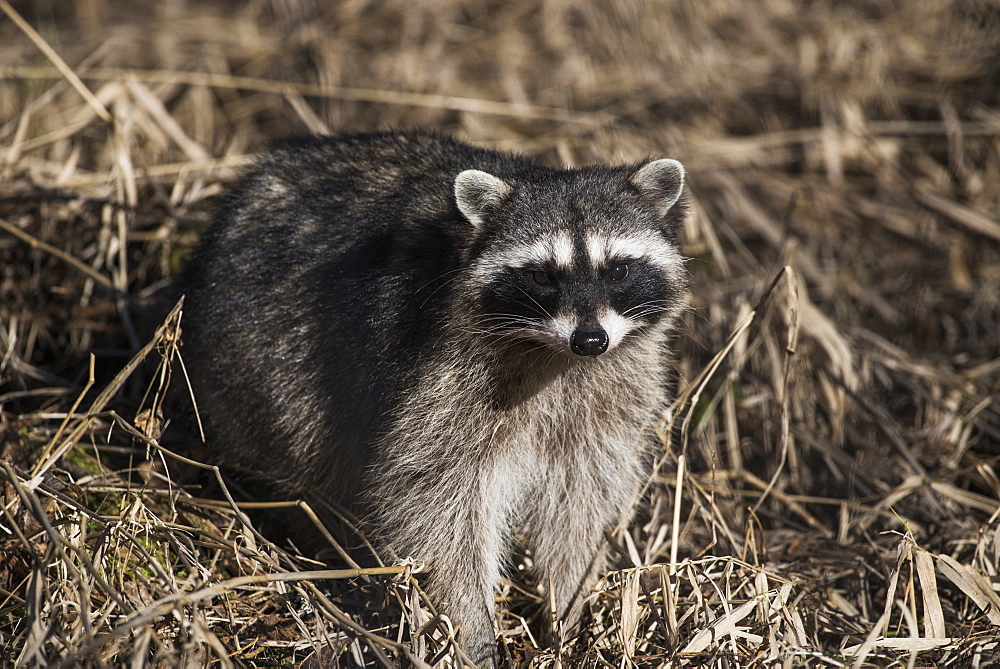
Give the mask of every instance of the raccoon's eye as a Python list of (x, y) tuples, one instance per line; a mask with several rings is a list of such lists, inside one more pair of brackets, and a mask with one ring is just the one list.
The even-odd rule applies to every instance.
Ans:
[(552, 282), (549, 274), (544, 271), (540, 270), (531, 270), (531, 276), (535, 283), (541, 285), (548, 285)]
[(612, 268), (609, 274), (612, 281), (620, 281), (627, 277), (629, 272), (628, 264), (624, 263), (617, 263)]

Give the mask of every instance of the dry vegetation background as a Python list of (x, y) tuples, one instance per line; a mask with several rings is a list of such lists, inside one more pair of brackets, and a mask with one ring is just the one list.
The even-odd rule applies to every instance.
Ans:
[[(176, 310), (154, 334), (155, 304), (170, 299), (171, 280), (210, 219), (214, 200), (265, 140), (294, 133), (423, 126), (566, 165), (670, 155), (687, 164), (694, 212), (684, 237), (693, 280), (692, 308), (678, 343), (679, 396), (670, 440), (635, 521), (612, 537), (619, 568), (600, 583), (583, 631), (553, 650), (535, 644), (545, 605), (516, 567), (501, 592), (504, 657), (517, 666), (985, 666), (1000, 662), (1000, 108), (1000, 5), (994, 0), (603, 2), (504, 0), (259, 0), (247, 2), (68, 0), (0, 4), (0, 666), (394, 666), (453, 658), (447, 625), (421, 597), (419, 574), (402, 567), (312, 561), (284, 541), (274, 542), (230, 502), (247, 496), (174, 453), (207, 459), (163, 388), (183, 386)], [(307, 518), (308, 508), (291, 505), (274, 512)]]

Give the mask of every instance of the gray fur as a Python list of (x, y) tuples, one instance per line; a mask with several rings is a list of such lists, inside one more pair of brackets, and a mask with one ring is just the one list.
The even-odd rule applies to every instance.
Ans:
[[(388, 555), (411, 556), (428, 564), (427, 589), (461, 629), (460, 639), (471, 658), (496, 664), (493, 593), (516, 531), (522, 531), (544, 586), (550, 577), (557, 611), (568, 626), (579, 614), (579, 602), (605, 567), (603, 533), (629, 514), (647, 471), (654, 443), (652, 427), (668, 401), (669, 335), (684, 304), (685, 282), (675, 236), (685, 211), (678, 203), (684, 176), (675, 160), (618, 167), (551, 170), (522, 157), (481, 150), (439, 136), (402, 132), (294, 140), (271, 150), (222, 205), (215, 225), (205, 236), (184, 280), (187, 296), (183, 350), (211, 443), (220, 449), (220, 461), (257, 472), (285, 493), (346, 503), (364, 516)], [(626, 329), (600, 356), (571, 354), (566, 332), (608, 321)], [(605, 278), (620, 257), (595, 259), (587, 255), (646, 248), (655, 260), (628, 259), (631, 277), (616, 284)], [(550, 270), (552, 284), (517, 283), (539, 291), (533, 304), (511, 285)], [(552, 247), (565, 256), (561, 266), (530, 259)], [(512, 265), (513, 248), (529, 259)]]

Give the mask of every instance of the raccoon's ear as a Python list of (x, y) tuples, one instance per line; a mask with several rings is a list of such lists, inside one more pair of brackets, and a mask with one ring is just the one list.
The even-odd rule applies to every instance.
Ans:
[(457, 175), (454, 184), (454, 191), (457, 205), (461, 213), (477, 228), (481, 225), (486, 215), (493, 211), (512, 190), (511, 186), (502, 180), (488, 173), (477, 170), (466, 170)]
[(630, 181), (636, 187), (656, 206), (660, 215), (665, 215), (679, 199), (683, 190), (685, 171), (681, 163), (672, 159), (659, 159), (648, 163), (637, 170), (632, 176)]

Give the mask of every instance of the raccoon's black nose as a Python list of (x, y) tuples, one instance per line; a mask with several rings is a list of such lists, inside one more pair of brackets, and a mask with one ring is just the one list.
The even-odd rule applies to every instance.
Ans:
[(571, 349), (577, 355), (594, 357), (603, 353), (607, 350), (609, 342), (607, 333), (602, 329), (588, 331), (576, 330), (572, 336), (571, 341)]

